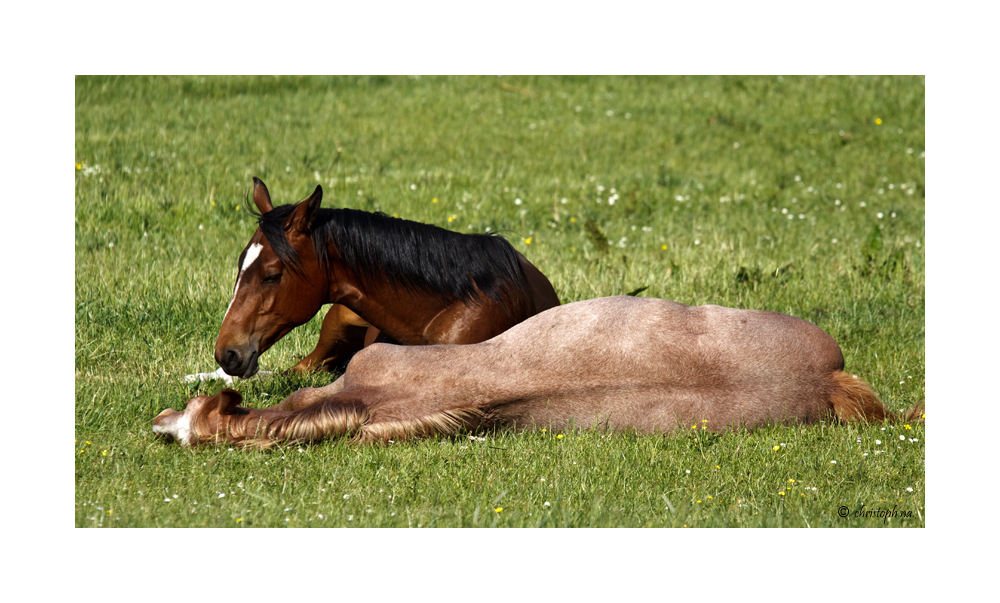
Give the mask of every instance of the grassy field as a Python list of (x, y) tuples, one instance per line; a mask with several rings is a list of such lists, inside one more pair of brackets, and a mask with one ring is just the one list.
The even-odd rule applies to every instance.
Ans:
[[(363, 447), (335, 441), (259, 452), (218, 448), (182, 449), (153, 439), (150, 422), (159, 411), (221, 387), (218, 383), (183, 384), (182, 375), (215, 370), (212, 349), (234, 283), (237, 257), (256, 227), (245, 203), (253, 175), (265, 180), (276, 203), (297, 202), (322, 183), (325, 206), (375, 210), (464, 232), (500, 231), (550, 278), (563, 302), (640, 291), (642, 296), (784, 312), (816, 322), (841, 344), (849, 370), (870, 382), (891, 409), (905, 408), (924, 399), (924, 80), (918, 77), (823, 77), (544, 78), (493, 76), (476, 78), (343, 77), (339, 78), (77, 78), (76, 87), (75, 351), (76, 355), (76, 523), (77, 527), (456, 526), (783, 526), (924, 527), (924, 425), (775, 427), (748, 433), (690, 433), (670, 437), (590, 432), (498, 434)], [(269, 406), (301, 386), (327, 384), (329, 376), (241, 380), (236, 386), (252, 406)], [(288, 368), (315, 343), (321, 316), (291, 333), (262, 358), (263, 370)], [(891, 519), (854, 513), (896, 509)]]

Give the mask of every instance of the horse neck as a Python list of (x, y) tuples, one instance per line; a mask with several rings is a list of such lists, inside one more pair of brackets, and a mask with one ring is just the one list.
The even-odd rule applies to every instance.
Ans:
[(381, 283), (366, 287), (356, 283), (340, 297), (341, 303), (363, 318), (370, 324), (401, 344), (420, 344), (427, 343), (425, 329), (447, 305), (439, 297), (411, 291), (399, 286), (395, 286), (390, 283)]
[(337, 303), (346, 307), (380, 330), (400, 343), (409, 344), (428, 343), (424, 340), (424, 327), (434, 319), (447, 305), (440, 297), (426, 293), (414, 291), (386, 280), (379, 282), (366, 284), (344, 263), (336, 246), (331, 243), (328, 246), (329, 262), (326, 268), (329, 287), (324, 303)]

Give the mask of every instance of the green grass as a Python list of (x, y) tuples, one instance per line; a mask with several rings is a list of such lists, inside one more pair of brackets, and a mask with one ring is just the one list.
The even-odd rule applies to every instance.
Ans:
[[(901, 409), (924, 399), (924, 85), (923, 78), (847, 77), (507, 78), (78, 78), (76, 82), (76, 249), (76, 526), (96, 526), (924, 526), (924, 427), (774, 427), (750, 433), (664, 437), (586, 432), (487, 434), (485, 441), (456, 438), (363, 447), (333, 442), (261, 452), (209, 447), (190, 451), (152, 439), (151, 420), (159, 411), (220, 387), (217, 383), (181, 384), (183, 374), (214, 370), (213, 346), (234, 282), (237, 256), (255, 228), (245, 202), (253, 175), (264, 179), (277, 203), (297, 202), (322, 183), (325, 205), (376, 210), (465, 232), (500, 231), (549, 277), (564, 302), (634, 291), (687, 303), (776, 310), (812, 320), (839, 341), (850, 371), (869, 381), (890, 408)], [(329, 376), (240, 381), (237, 387), (254, 407), (270, 405), (301, 386), (325, 384)], [(283, 339), (262, 360), (263, 369), (284, 369), (313, 348), (320, 316)], [(860, 508), (910, 513), (892, 520), (837, 517), (838, 507)]]

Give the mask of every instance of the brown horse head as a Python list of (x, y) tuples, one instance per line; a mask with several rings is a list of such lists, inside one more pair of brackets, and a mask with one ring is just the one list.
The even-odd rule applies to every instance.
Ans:
[[(295, 206), (284, 222), (284, 236), (282, 241), (271, 241), (259, 227), (238, 259), (238, 272), (232, 298), (217, 339), (214, 355), (217, 362), (229, 375), (247, 377), (257, 373), (259, 356), (288, 332), (311, 319), (322, 306), (328, 293), (325, 272), (320, 269), (310, 234), (310, 226), (322, 200), (322, 189), (318, 185), (312, 195)], [(266, 185), (255, 176), (253, 195), (254, 203), (262, 215), (274, 210)], [(271, 242), (277, 245), (290, 246), (292, 253), (285, 251), (284, 256), (295, 261), (282, 261)]]

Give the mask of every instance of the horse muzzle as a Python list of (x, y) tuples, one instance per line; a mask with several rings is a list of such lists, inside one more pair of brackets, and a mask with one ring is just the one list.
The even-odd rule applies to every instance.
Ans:
[(255, 346), (249, 346), (243, 350), (233, 346), (229, 346), (215, 351), (215, 358), (220, 367), (228, 374), (235, 377), (247, 378), (252, 376), (257, 373), (258, 368), (259, 349)]

